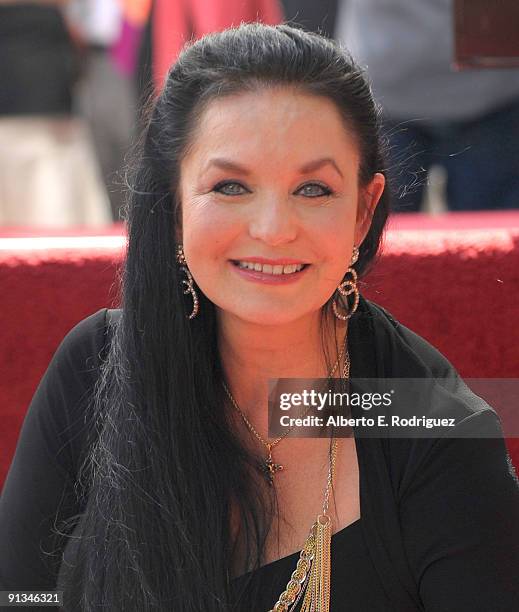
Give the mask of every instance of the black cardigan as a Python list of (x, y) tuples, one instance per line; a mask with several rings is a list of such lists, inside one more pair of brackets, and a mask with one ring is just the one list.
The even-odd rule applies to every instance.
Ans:
[[(388, 601), (387, 610), (398, 612), (514, 612), (519, 609), (519, 484), (506, 449), (499, 420), (493, 410), (464, 386), (450, 363), (432, 345), (393, 319), (384, 309), (361, 297), (358, 312), (350, 319), (348, 337), (352, 378), (440, 378), (450, 399), (442, 416), (457, 417), (457, 432), (470, 438), (443, 437), (415, 439), (356, 438), (359, 467), (361, 518), (350, 532), (361, 536), (379, 583)], [(120, 311), (103, 309), (80, 322), (67, 335), (56, 352), (29, 406), (0, 503), (0, 590), (55, 589), (62, 551), (55, 549), (50, 534), (56, 518), (61, 519), (79, 512), (72, 490), (84, 437), (82, 411), (96, 377), (107, 339), (107, 314), (118, 319)], [(331, 611), (369, 612), (361, 603), (354, 607), (347, 601), (334, 601)], [(495, 431), (494, 438), (476, 439), (481, 432)], [(40, 551), (55, 551), (51, 556)]]

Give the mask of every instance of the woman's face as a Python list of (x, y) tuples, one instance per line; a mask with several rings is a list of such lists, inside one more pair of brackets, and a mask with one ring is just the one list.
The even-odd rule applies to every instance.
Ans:
[[(251, 322), (263, 324), (282, 324), (316, 313), (335, 291), (350, 263), (353, 246), (361, 243), (369, 228), (370, 218), (384, 187), (384, 177), (378, 173), (367, 187), (358, 189), (359, 150), (352, 135), (347, 130), (334, 103), (327, 99), (280, 87), (222, 98), (211, 102), (202, 115), (192, 140), (190, 150), (181, 163), (179, 191), (182, 221), (177, 233), (177, 241), (183, 243), (187, 263), (198, 287), (220, 310), (219, 315), (232, 315)], [(291, 264), (305, 265), (297, 272)]]

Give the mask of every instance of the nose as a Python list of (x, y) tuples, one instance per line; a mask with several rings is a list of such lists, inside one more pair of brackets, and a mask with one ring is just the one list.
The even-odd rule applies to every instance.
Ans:
[(297, 222), (294, 211), (288, 199), (277, 196), (272, 196), (262, 199), (255, 208), (249, 223), (249, 233), (252, 238), (262, 241), (272, 246), (276, 246), (291, 242), (297, 237)]

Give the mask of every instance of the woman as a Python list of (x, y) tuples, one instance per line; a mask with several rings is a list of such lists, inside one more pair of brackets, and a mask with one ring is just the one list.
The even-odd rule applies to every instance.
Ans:
[[(430, 345), (359, 294), (356, 280), (376, 257), (388, 210), (376, 110), (364, 74), (332, 41), (290, 27), (250, 24), (206, 37), (186, 48), (172, 68), (151, 113), (132, 186), (122, 310), (100, 310), (77, 325), (65, 338), (42, 381), (26, 418), (0, 508), (2, 557), (0, 566), (3, 588), (52, 588), (56, 583), (65, 590), (66, 609), (210, 611), (292, 609), (306, 602), (306, 610), (411, 611), (511, 611), (518, 607), (519, 487), (508, 459), (497, 414), (467, 390), (450, 364)], [(268, 437), (267, 382), (274, 378), (348, 378), (436, 378), (444, 380), (446, 414), (457, 419), (457, 435), (425, 439)], [(297, 564), (297, 583), (281, 598)], [(490, 429), (494, 436), (475, 440)]]

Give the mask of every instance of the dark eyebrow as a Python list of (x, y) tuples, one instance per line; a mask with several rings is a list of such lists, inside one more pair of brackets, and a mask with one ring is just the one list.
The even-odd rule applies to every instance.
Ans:
[(238, 164), (226, 159), (222, 158), (213, 158), (205, 165), (205, 170), (207, 170), (212, 166), (216, 166), (222, 169), (227, 170), (245, 175), (250, 175), (251, 173), (248, 169)]
[(304, 174), (306, 174), (315, 171), (323, 166), (328, 164), (332, 166), (343, 179), (343, 175), (338, 166), (333, 158), (322, 158), (308, 163), (299, 170)]
[[(247, 176), (251, 174), (251, 171), (244, 167), (230, 160), (222, 158), (212, 158), (206, 165), (206, 170), (213, 165), (225, 170), (239, 173)], [(328, 164), (332, 166), (343, 179), (343, 175), (338, 166), (333, 158), (322, 158), (309, 162), (299, 169), (302, 174), (307, 174), (316, 170)]]

